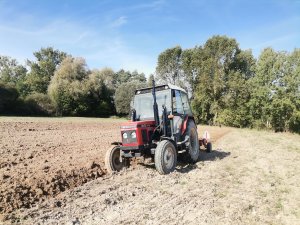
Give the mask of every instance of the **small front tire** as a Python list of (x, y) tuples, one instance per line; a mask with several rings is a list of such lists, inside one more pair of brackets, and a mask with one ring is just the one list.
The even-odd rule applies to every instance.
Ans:
[(175, 168), (177, 164), (177, 153), (175, 147), (173, 143), (167, 140), (162, 140), (157, 146), (155, 153), (154, 162), (155, 160), (155, 166), (157, 170), (160, 174), (168, 174), (175, 170)]
[(113, 173), (114, 171), (118, 171), (122, 170), (125, 165), (124, 160), (122, 163), (120, 160), (120, 147), (118, 146), (114, 146), (114, 147), (110, 149), (106, 152), (105, 161), (105, 165), (108, 173)]

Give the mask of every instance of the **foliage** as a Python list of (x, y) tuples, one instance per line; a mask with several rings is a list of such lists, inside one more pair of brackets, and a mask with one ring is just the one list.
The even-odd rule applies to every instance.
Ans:
[(16, 83), (25, 76), (27, 71), (25, 67), (21, 65), (18, 64), (17, 60), (6, 56), (0, 56), (0, 81), (2, 81), (4, 83), (9, 83), (14, 85), (18, 84)]
[(130, 111), (130, 104), (134, 95), (134, 91), (139, 88), (145, 87), (145, 83), (141, 83), (137, 81), (133, 81), (125, 83), (124, 83), (119, 86), (116, 90), (115, 97), (115, 104), (117, 113), (123, 115), (128, 115)]
[(144, 73), (138, 73), (136, 70), (131, 73), (130, 71), (126, 71), (122, 69), (120, 70), (114, 74), (113, 79), (113, 86), (116, 90), (121, 84), (133, 81), (142, 82), (146, 82), (146, 78)]
[(152, 87), (152, 81), (155, 80), (155, 76), (152, 74), (150, 74), (147, 80), (147, 87)]
[(114, 74), (112, 70), (108, 68), (105, 68), (101, 70), (93, 70), (86, 81), (85, 85), (85, 89), (87, 94), (86, 101), (89, 107), (88, 110), (87, 115), (98, 116), (106, 116), (111, 115), (114, 111), (114, 106), (112, 97), (114, 92), (112, 82), (112, 78)]
[(249, 101), (250, 113), (255, 121), (257, 121), (260, 127), (271, 128), (276, 131), (285, 131), (289, 130), (299, 132), (299, 127), (297, 130), (297, 115), (300, 109), (299, 99), (300, 95), (300, 80), (299, 75), (300, 68), (299, 63), (300, 57), (299, 50), (296, 49), (291, 55), (285, 52), (276, 52), (270, 48), (265, 48), (261, 54), (257, 62), (256, 73), (252, 80), (252, 92), (251, 100)]
[(251, 52), (243, 51), (239, 48), (236, 40), (223, 36), (214, 36), (207, 41), (203, 47), (196, 47), (194, 51), (191, 70), (196, 74), (194, 80), (194, 98), (192, 104), (196, 115), (199, 122), (217, 124), (240, 127), (246, 127), (249, 123), (249, 119), (247, 115), (246, 103), (249, 98), (248, 80), (252, 75), (250, 66), (248, 66), (247, 61), (251, 63), (254, 61)]
[[(213, 36), (202, 46), (182, 50), (179, 46), (167, 49), (158, 56), (157, 69), (157, 77), (160, 81), (173, 83), (185, 88), (190, 94), (194, 115), (198, 122), (218, 125), (222, 125), (238, 127), (254, 127), (262, 129), (272, 129), (275, 131), (287, 131), (300, 132), (299, 126), (300, 122), (299, 118), (300, 104), (300, 49), (295, 49), (292, 53), (282, 52), (277, 52), (270, 48), (264, 49), (256, 62), (250, 50), (241, 50), (236, 40), (225, 36)], [(182, 80), (184, 84), (180, 83)]]
[(242, 50), (235, 39), (224, 36), (212, 36), (203, 45), (188, 49), (182, 49), (179, 45), (159, 53), (155, 77), (152, 73), (147, 80), (144, 73), (126, 71), (122, 69), (116, 72), (109, 68), (90, 70), (86, 67), (85, 59), (72, 57), (61, 51), (48, 47), (33, 53), (36, 59), (32, 61), (27, 61), (28, 70), (15, 59), (5, 56), (0, 56), (0, 114), (27, 115), (46, 115), (109, 116), (114, 114), (127, 115), (130, 110), (130, 103), (135, 89), (152, 85), (153, 78), (159, 83), (171, 83), (179, 86), (187, 90), (190, 97), (195, 118), (197, 122), (238, 127), (247, 127), (263, 129), (271, 129), (277, 132), (285, 131), (300, 132), (300, 48), (290, 52), (276, 51), (271, 48), (267, 48), (262, 51), (257, 60), (253, 56), (251, 50)]
[(181, 56), (182, 50), (180, 46), (175, 46), (177, 47), (167, 49), (158, 56), (158, 61), (156, 69), (156, 72), (158, 80), (163, 81), (176, 85), (178, 85), (180, 79), (181, 61)]
[(5, 84), (5, 83), (1, 81), (0, 84), (0, 97), (1, 95), (0, 102), (0, 114), (6, 114), (13, 111), (16, 103), (19, 96), (17, 89), (9, 84)]
[(30, 92), (47, 93), (48, 86), (52, 77), (53, 77), (56, 70), (63, 60), (67, 55), (66, 53), (58, 50), (54, 50), (52, 47), (42, 48), (38, 51), (33, 53), (37, 61), (30, 61), (29, 59), (27, 63), (30, 68), (30, 72), (26, 77), (25, 83), (28, 87), (23, 95), (29, 94)]
[(81, 58), (66, 57), (62, 62), (60, 67), (57, 70), (51, 80), (48, 90), (49, 95), (55, 106), (57, 115), (80, 115), (84, 114), (88, 109), (88, 105), (86, 101), (85, 82), (88, 77), (88, 72), (86, 66), (85, 60)]
[(48, 116), (54, 114), (55, 110), (54, 106), (51, 100), (48, 95), (40, 93), (33, 93), (27, 96), (26, 95), (25, 101), (24, 101), (27, 106), (29, 111), (28, 114), (35, 115), (44, 115)]

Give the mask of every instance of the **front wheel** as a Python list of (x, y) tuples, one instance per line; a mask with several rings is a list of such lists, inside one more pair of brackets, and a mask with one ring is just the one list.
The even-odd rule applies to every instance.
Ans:
[(177, 153), (175, 147), (173, 143), (167, 140), (163, 140), (158, 144), (156, 149), (155, 152), (155, 156), (154, 158), (155, 162), (155, 166), (157, 170), (160, 174), (166, 174), (170, 173), (175, 170), (175, 168), (177, 164)]
[(118, 146), (114, 146), (114, 147), (110, 149), (106, 152), (105, 163), (106, 168), (109, 174), (115, 171), (119, 171), (122, 170), (125, 165), (125, 159), (121, 163), (120, 158), (120, 147)]

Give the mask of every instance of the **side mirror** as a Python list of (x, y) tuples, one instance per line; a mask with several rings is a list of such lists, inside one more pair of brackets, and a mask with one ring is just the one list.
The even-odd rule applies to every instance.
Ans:
[(134, 109), (132, 109), (131, 116), (131, 120), (133, 121), (137, 121), (136, 114), (136, 110)]

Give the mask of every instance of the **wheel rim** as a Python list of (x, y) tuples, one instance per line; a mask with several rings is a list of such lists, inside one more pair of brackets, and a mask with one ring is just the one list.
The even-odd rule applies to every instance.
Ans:
[(166, 148), (164, 155), (164, 164), (167, 169), (171, 169), (173, 167), (175, 155), (174, 157), (174, 149), (173, 151), (172, 147), (167, 147), (169, 148)]
[(112, 165), (115, 170), (120, 171), (122, 169), (123, 165), (121, 161), (120, 160), (120, 149), (116, 148), (113, 153), (112, 156)]
[(191, 129), (190, 134), (190, 154), (192, 155), (196, 155), (197, 153), (197, 137), (195, 129)]

